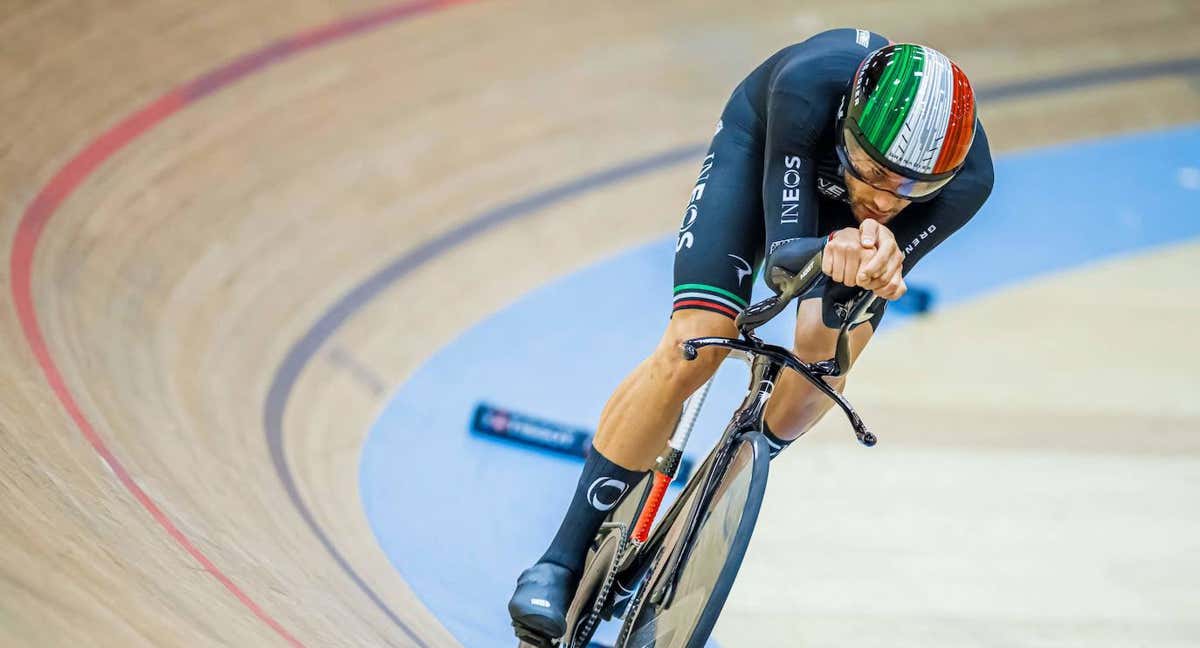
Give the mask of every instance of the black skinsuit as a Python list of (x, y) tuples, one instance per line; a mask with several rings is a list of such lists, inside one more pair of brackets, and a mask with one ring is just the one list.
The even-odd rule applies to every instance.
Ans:
[[(840, 103), (859, 64), (871, 52), (889, 43), (885, 37), (864, 30), (838, 29), (818, 34), (771, 56), (736, 87), (724, 109), (680, 227), (675, 259), (675, 310), (698, 308), (736, 317), (747, 305), (758, 266), (779, 245), (795, 239), (824, 237), (835, 230), (858, 226), (846, 198), (848, 194), (835, 150), (837, 117)], [(989, 195), (993, 184), (992, 160), (983, 126), (977, 123), (974, 141), (961, 172), (930, 201), (910, 204), (887, 224), (906, 256), (902, 270), (906, 275), (922, 257), (971, 219)], [(823, 278), (806, 296), (823, 295), (825, 324), (834, 328), (841, 325), (841, 307), (859, 291)], [(870, 323), (877, 328), (887, 302), (877, 300)]]

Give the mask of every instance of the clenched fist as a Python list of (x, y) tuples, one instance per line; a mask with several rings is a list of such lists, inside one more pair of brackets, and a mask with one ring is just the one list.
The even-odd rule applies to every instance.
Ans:
[(906, 292), (907, 288), (902, 276), (903, 253), (899, 248), (891, 231), (873, 219), (865, 219), (858, 228), (846, 228), (833, 233), (824, 248), (822, 271), (833, 280), (851, 287), (861, 287), (875, 292), (878, 296), (888, 300), (898, 299)]

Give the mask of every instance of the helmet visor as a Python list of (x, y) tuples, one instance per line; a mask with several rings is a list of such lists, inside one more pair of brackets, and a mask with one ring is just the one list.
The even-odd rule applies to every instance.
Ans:
[(883, 191), (904, 199), (919, 202), (930, 199), (953, 178), (953, 174), (937, 180), (917, 180), (904, 177), (888, 169), (874, 159), (860, 144), (849, 128), (844, 127), (841, 132), (840, 143), (837, 150), (842, 166), (856, 179), (878, 190)]

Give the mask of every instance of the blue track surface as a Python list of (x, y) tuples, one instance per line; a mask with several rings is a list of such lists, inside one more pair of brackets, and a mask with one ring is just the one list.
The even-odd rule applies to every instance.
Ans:
[[(539, 556), (557, 526), (578, 475), (580, 462), (467, 434), (471, 409), (480, 400), (566, 422), (593, 427), (612, 388), (654, 346), (670, 311), (672, 238), (628, 251), (534, 292), (477, 326), (440, 351), (399, 389), (370, 432), (362, 457), (360, 486), (365, 509), (379, 542), (405, 580), (460, 641), (471, 648), (514, 645), (504, 605), (517, 573)], [(909, 279), (936, 291), (936, 308), (979, 296), (1006, 285), (1113, 256), (1200, 236), (1200, 125), (1047, 149), (1003, 157), (996, 165), (996, 190), (981, 214), (925, 260)], [(745, 386), (744, 369), (734, 364), (723, 369), (692, 446), (700, 454), (719, 429)], [(785, 343), (792, 323), (780, 321), (768, 328), (766, 336)], [(593, 183), (574, 183), (577, 194), (625, 179), (627, 174)], [(904, 319), (889, 312), (884, 330)]]

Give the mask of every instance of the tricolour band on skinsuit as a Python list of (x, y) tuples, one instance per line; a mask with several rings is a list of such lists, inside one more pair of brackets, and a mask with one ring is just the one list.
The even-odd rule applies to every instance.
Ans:
[(763, 151), (761, 127), (740, 87), (733, 94), (717, 126), (708, 155), (704, 159), (684, 213), (676, 244), (673, 310), (698, 309), (718, 313), (734, 319), (746, 308), (762, 257), (764, 236), (761, 194)]
[(716, 312), (735, 318), (744, 310), (747, 304), (742, 298), (731, 292), (718, 287), (701, 284), (681, 284), (674, 287), (673, 310), (688, 308), (697, 308)]

